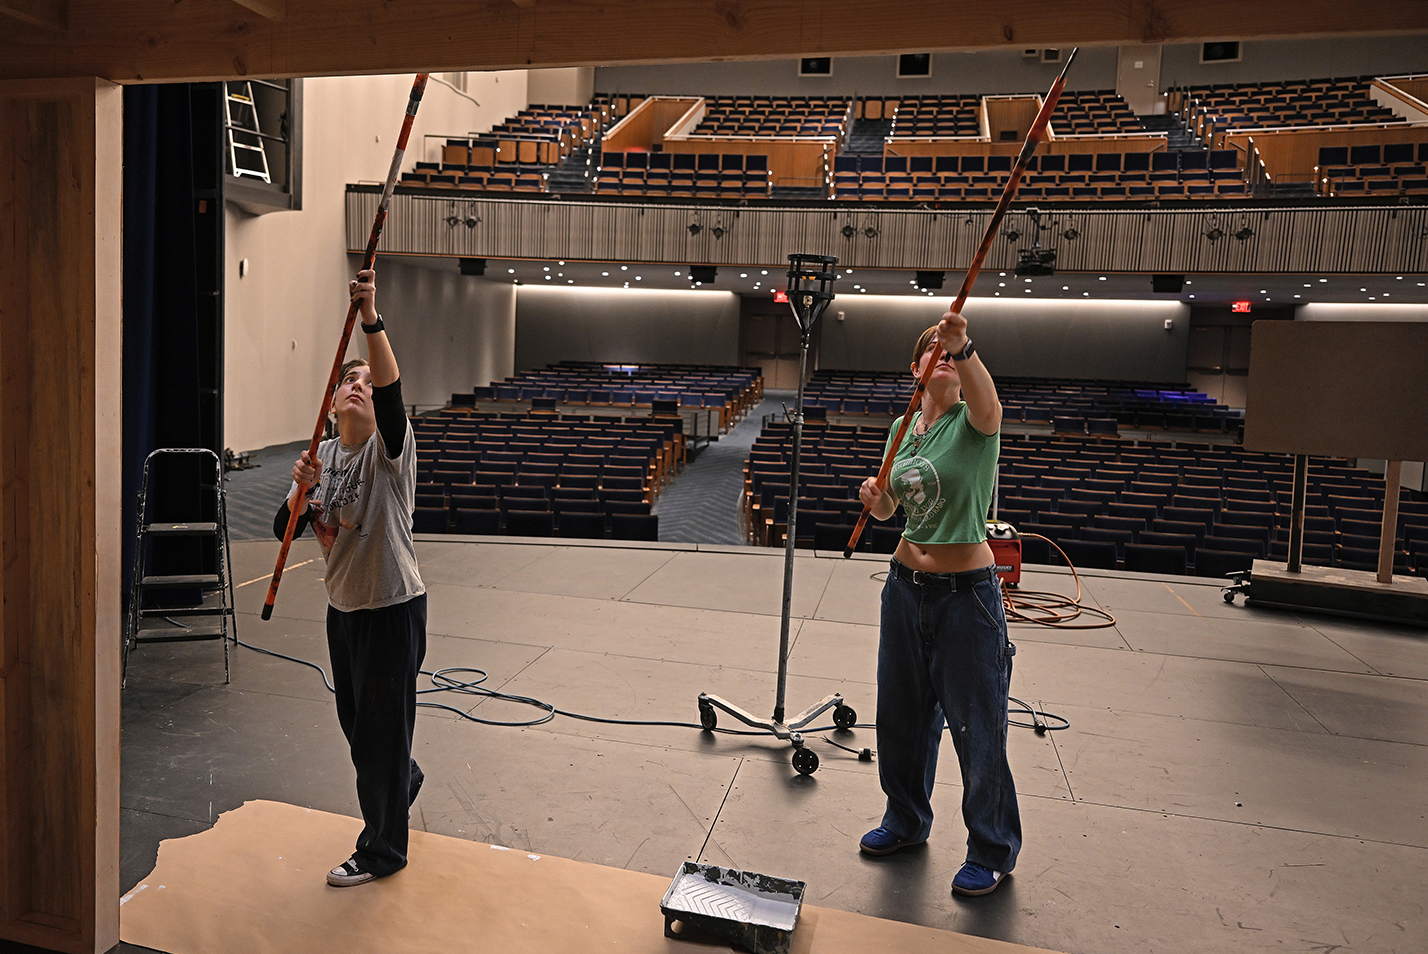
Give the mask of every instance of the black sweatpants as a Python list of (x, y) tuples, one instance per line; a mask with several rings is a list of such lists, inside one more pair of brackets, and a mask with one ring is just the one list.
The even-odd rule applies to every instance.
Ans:
[(407, 865), (408, 815), (413, 789), (423, 776), (411, 755), (416, 703), (416, 682), (426, 649), (426, 594), (405, 602), (377, 609), (343, 612), (328, 606), (327, 631), (339, 722), (350, 747), (359, 803), (365, 825), (357, 841), (355, 856), (362, 867), (378, 876), (388, 875)]

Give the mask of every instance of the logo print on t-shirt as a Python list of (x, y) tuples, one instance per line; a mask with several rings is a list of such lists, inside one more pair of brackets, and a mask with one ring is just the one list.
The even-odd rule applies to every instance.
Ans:
[(904, 508), (910, 528), (916, 528), (939, 512), (945, 503), (942, 498), (939, 476), (931, 461), (925, 458), (914, 456), (898, 462), (894, 469), (893, 478), (897, 495)]

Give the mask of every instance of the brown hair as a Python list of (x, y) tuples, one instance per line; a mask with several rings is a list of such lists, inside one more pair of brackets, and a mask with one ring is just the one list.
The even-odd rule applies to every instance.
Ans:
[(370, 367), (369, 362), (361, 358), (355, 358), (347, 361), (342, 367), (338, 379), (339, 386), (353, 368), (360, 367)]
[(925, 330), (918, 339), (915, 347), (912, 359), (912, 364), (915, 369), (924, 353), (930, 349), (937, 336), (938, 329), (939, 325), (933, 325)]

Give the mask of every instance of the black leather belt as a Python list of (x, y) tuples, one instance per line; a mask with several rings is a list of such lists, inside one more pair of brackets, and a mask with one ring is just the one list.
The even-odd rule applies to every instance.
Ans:
[(961, 586), (996, 579), (995, 567), (990, 566), (979, 569), (954, 573), (933, 573), (911, 569), (894, 558), (890, 563), (890, 573), (900, 579), (915, 585), (946, 588), (955, 591)]

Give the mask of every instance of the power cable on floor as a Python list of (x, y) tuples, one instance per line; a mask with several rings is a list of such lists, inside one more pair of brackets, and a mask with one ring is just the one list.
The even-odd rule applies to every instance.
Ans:
[[(490, 675), (482, 669), (463, 667), (447, 667), (434, 671), (420, 670), (421, 674), (431, 678), (432, 688), (416, 690), (418, 695), (440, 692), (453, 692), (530, 706), (540, 710), (542, 714), (527, 720), (506, 720), (486, 719), (451, 705), (433, 701), (416, 703), (420, 707), (447, 710), (468, 721), (499, 727), (531, 727), (551, 722), (557, 715), (591, 723), (617, 725), (686, 728), (738, 736), (767, 736), (769, 732), (718, 727), (706, 731), (700, 723), (665, 720), (636, 720), (601, 717), (565, 710), (539, 699), (485, 688), (481, 685)], [(1064, 717), (1033, 708), (1019, 699), (1010, 698), (1019, 708), (1009, 708), (1008, 724), (1031, 729), (1038, 734), (1068, 728), (1070, 724)], [(309, 667), (318, 671), (328, 691), (336, 693), (326, 671), (317, 663), (251, 644), (234, 637), (235, 644), (256, 652)], [(872, 761), (876, 751), (870, 748), (852, 748), (823, 735), (823, 741), (856, 755), (859, 761)], [(836, 725), (810, 727), (800, 730), (808, 734), (840, 730)], [(1015, 714), (1030, 714), (1033, 722), (1025, 723), (1010, 717)], [(875, 723), (857, 723), (849, 728), (876, 729)], [(480, 678), (470, 679), (454, 678), (453, 673), (474, 674)], [(1055, 720), (1057, 724), (1051, 724), (1044, 720)]]

